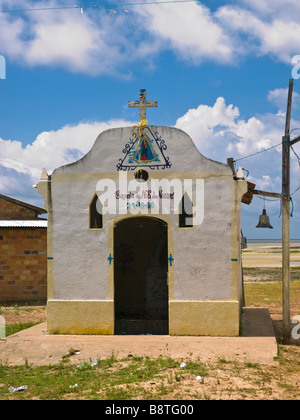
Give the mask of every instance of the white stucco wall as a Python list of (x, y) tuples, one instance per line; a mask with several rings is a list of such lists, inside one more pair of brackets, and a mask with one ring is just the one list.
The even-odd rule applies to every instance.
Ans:
[[(125, 127), (106, 130), (99, 135), (90, 151), (83, 158), (76, 162), (59, 168), (54, 171), (54, 174), (70, 173), (99, 173), (116, 172), (116, 168), (119, 158), (123, 157), (122, 151), (125, 145), (132, 136), (133, 132), (132, 127)], [(227, 165), (211, 160), (203, 156), (196, 148), (191, 138), (183, 131), (175, 128), (163, 126), (149, 126), (153, 133), (158, 132), (162, 139), (165, 139), (167, 147), (164, 155), (169, 156), (172, 164), (171, 171), (180, 172), (203, 172), (224, 173), (231, 177), (232, 173)]]
[[(51, 186), (52, 255), (53, 291), (53, 299), (85, 300), (107, 300), (110, 292), (108, 281), (110, 267), (107, 259), (111, 246), (114, 215), (105, 215), (104, 220), (104, 228), (98, 231), (89, 229), (89, 205), (96, 191), (97, 182), (103, 178), (111, 178), (118, 182), (119, 172), (115, 169), (119, 159), (123, 157), (122, 150), (133, 133), (130, 127), (105, 131), (98, 137), (92, 149), (84, 158), (73, 164), (59, 168), (52, 173)], [(173, 256), (174, 300), (231, 300), (232, 294), (231, 258), (232, 234), (231, 228), (233, 183), (231, 169), (223, 164), (207, 159), (198, 152), (189, 136), (180, 130), (168, 127), (151, 127), (152, 131), (157, 131), (166, 142), (167, 148), (165, 155), (169, 157), (172, 164), (171, 168), (163, 170), (148, 170), (150, 178), (204, 179), (204, 218), (202, 224), (191, 229), (178, 229), (178, 214), (167, 215), (172, 242), (168, 244)], [(134, 170), (127, 173), (129, 180), (133, 178)]]
[(204, 219), (202, 224), (191, 231), (187, 231), (180, 229), (175, 229), (174, 236), (176, 262), (174, 298), (180, 300), (231, 300), (231, 214), (230, 203), (227, 198), (231, 196), (231, 181), (217, 180), (206, 180), (204, 183)]

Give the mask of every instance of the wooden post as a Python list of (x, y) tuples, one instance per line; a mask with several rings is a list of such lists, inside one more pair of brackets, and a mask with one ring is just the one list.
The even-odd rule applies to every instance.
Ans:
[(234, 159), (232, 158), (227, 158), (227, 165), (230, 166), (231, 170), (232, 168), (233, 173), (235, 172), (234, 165)]
[(293, 79), (289, 79), (289, 88), (286, 119), (285, 134), (283, 138), (282, 149), (282, 288), (283, 310), (283, 343), (287, 345), (290, 341), (290, 127), (291, 111), (293, 87)]
[(284, 344), (288, 344), (290, 341), (290, 331), (291, 327), (290, 322), (290, 203), (291, 199), (290, 192), (290, 147), (300, 141), (300, 136), (292, 140), (290, 138), (290, 127), (293, 85), (293, 78), (289, 82), (289, 87), (287, 107), (285, 133), (282, 143), (282, 192), (281, 194), (250, 189), (251, 194), (258, 194), (263, 196), (267, 196), (281, 198), (282, 202), (282, 293), (283, 337)]

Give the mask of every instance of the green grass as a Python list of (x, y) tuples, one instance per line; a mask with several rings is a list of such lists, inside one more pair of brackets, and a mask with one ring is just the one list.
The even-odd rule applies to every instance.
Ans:
[[(282, 281), (282, 269), (278, 267), (244, 267), (243, 270), (244, 277), (246, 280), (246, 282), (254, 280), (258, 278), (262, 281)], [(291, 267), (290, 271), (291, 281), (295, 281), (300, 280), (300, 267)]]
[(6, 325), (6, 336), (8, 336), (16, 333), (20, 331), (31, 327), (38, 324), (39, 323), (27, 322), (26, 323), (10, 324)]
[[(245, 283), (244, 287), (245, 289), (246, 306), (255, 306), (259, 307), (264, 306), (269, 306), (270, 304), (274, 304), (281, 305), (282, 293), (282, 282), (274, 282), (270, 283), (264, 282), (258, 282), (256, 283)], [(290, 298), (291, 304), (299, 302), (300, 292), (300, 280), (290, 282)]]
[[(34, 366), (27, 363), (21, 366), (10, 366), (4, 362), (0, 362), (0, 400), (66, 400), (70, 399), (79, 400), (156, 400), (217, 399), (218, 395), (238, 399), (261, 399), (261, 392), (265, 392), (266, 397), (272, 399), (276, 387), (275, 395), (278, 396), (278, 388), (281, 398), (292, 399), (300, 399), (300, 392), (296, 382), (291, 382), (289, 378), (299, 372), (299, 354), (291, 348), (288, 358), (283, 357), (287, 352), (286, 347), (281, 346), (281, 354), (277, 358), (278, 366), (265, 366), (258, 363), (229, 361), (221, 358), (214, 363), (202, 362), (198, 360), (186, 360), (186, 367), (180, 368), (181, 360), (175, 360), (170, 357), (160, 357), (155, 359), (148, 357), (134, 357), (118, 359), (113, 355), (105, 359), (98, 359), (96, 363), (86, 362), (79, 365), (69, 363), (65, 361), (54, 366)], [(9, 387), (16, 388), (23, 385), (27, 385), (28, 389), (21, 392), (9, 393)], [(197, 381), (196, 376), (202, 376), (202, 381)], [(71, 348), (66, 358), (71, 357), (72, 353)], [(239, 385), (234, 384), (238, 377)]]
[[(63, 399), (105, 399), (109, 400), (132, 399), (139, 397), (146, 399), (161, 399), (172, 391), (175, 383), (180, 381), (181, 375), (207, 375), (207, 368), (200, 362), (188, 362), (186, 368), (180, 368), (180, 362), (169, 357), (152, 359), (147, 357), (129, 358), (118, 360), (113, 356), (102, 360), (98, 359), (94, 365), (86, 362), (79, 365), (64, 363), (52, 366), (35, 367), (26, 363), (22, 366), (9, 366), (4, 363), (0, 362), (0, 400), (7, 399), (40, 399), (44, 400)], [(11, 386), (16, 387), (27, 384), (28, 390), (10, 394), (8, 390)], [(144, 390), (143, 383), (149, 382), (149, 388)]]

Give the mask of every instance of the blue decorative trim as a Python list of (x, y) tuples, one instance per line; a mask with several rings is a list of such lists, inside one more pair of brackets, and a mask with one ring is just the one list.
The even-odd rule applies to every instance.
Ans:
[(170, 263), (170, 267), (172, 267), (172, 262), (173, 264), (174, 259), (171, 253), (168, 259), (169, 263)]

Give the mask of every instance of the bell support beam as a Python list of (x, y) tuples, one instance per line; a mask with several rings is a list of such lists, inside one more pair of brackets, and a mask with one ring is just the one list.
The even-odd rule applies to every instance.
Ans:
[(298, 137), (292, 140), (290, 140), (290, 146), (292, 146), (298, 142), (300, 141), (300, 136), (298, 136)]
[(270, 192), (258, 190), (252, 190), (251, 188), (250, 192), (255, 195), (265, 196), (270, 197), (277, 198), (281, 199), (282, 197), (281, 193)]

